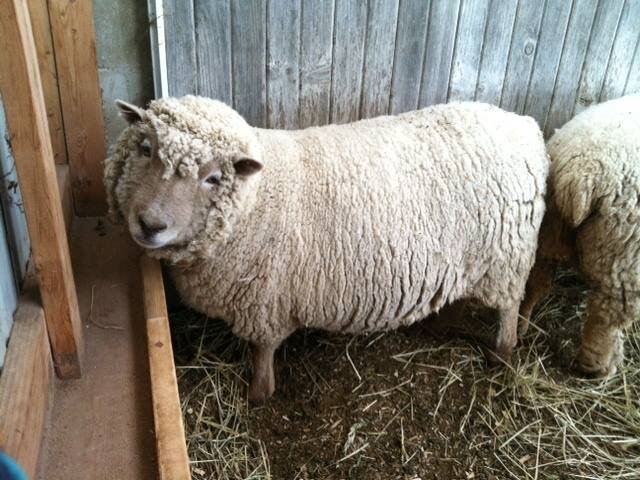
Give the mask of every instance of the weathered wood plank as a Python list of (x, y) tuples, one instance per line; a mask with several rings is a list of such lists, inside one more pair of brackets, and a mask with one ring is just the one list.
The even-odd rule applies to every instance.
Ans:
[[(26, 4), (21, 0), (5, 1), (0, 13), (0, 51), (11, 52), (11, 55), (0, 55), (0, 88), (4, 94), (4, 100), (16, 165), (20, 181), (31, 241), (32, 251), (46, 317), (48, 331), (58, 375), (64, 378), (78, 377), (80, 373), (80, 360), (82, 351), (82, 329), (76, 293), (55, 170), (34, 43)], [(68, 23), (77, 26), (78, 18)], [(59, 24), (67, 24), (63, 19), (59, 19)], [(75, 38), (85, 35), (77, 32)], [(91, 159), (98, 165), (98, 159)]]
[(438, 0), (431, 3), (426, 44), (419, 105), (421, 107), (446, 102), (449, 89), (449, 82), (453, 57), (460, 0)]
[(537, 120), (540, 125), (544, 126), (551, 101), (557, 73), (561, 57), (564, 41), (573, 2), (568, 2), (564, 0), (548, 0), (540, 32), (533, 69), (527, 93), (524, 112)]
[(265, 69), (266, 55), (266, 0), (245, 1), (241, 0), (232, 0), (231, 6), (233, 71), (233, 91), (234, 107), (252, 126), (263, 127), (267, 126), (266, 111), (266, 73)]
[(622, 96), (624, 92), (627, 79), (633, 60), (633, 56), (640, 37), (640, 1), (636, 0), (626, 0), (620, 19), (613, 47), (611, 52), (607, 69), (600, 96), (600, 101), (602, 102)]
[(105, 133), (95, 43), (92, 1), (49, 0), (49, 15), (53, 40), (68, 158), (70, 168), (75, 209), (77, 214), (90, 216), (104, 214), (106, 210), (106, 195), (102, 179), (102, 162), (106, 155)]
[(141, 260), (150, 372), (159, 473), (160, 480), (191, 480), (188, 457), (174, 362), (168, 316), (161, 269), (159, 262), (144, 255)]
[(518, 0), (492, 0), (490, 7), (487, 23), (475, 97), (477, 101), (487, 102), (499, 106), (505, 76), (517, 8)]
[(334, 15), (335, 0), (302, 0), (302, 14), (300, 60), (300, 76), (299, 121), (302, 128), (314, 125), (323, 125), (329, 123), (331, 84), (331, 68), (332, 64)]
[(531, 74), (538, 44), (538, 40), (544, 9), (545, 1), (519, 1), (503, 86), (500, 106), (506, 110), (522, 113), (525, 105), (528, 84)]
[(30, 297), (24, 296), (20, 302), (7, 352), (6, 361), (0, 379), (0, 448), (18, 461), (30, 478), (36, 478), (36, 470), (43, 432), (51, 398), (50, 391), (51, 374), (52, 368), (50, 351), (42, 308)]
[(0, 369), (2, 368), (5, 356), (7, 342), (10, 335), (13, 322), (13, 318), (18, 301), (18, 297), (12, 262), (12, 256), (9, 247), (9, 241), (5, 227), (5, 220), (2, 209), (0, 207)]
[(396, 36), (395, 55), (391, 87), (390, 112), (394, 114), (416, 109), (419, 101), (421, 79), (424, 62), (424, 55), (427, 27), (431, 0), (402, 0), (399, 5), (398, 20), (398, 26)]
[(196, 58), (198, 67), (197, 74), (197, 88), (198, 94), (221, 100), (229, 105), (232, 105), (231, 48), (231, 17), (229, 0), (194, 0), (196, 47)]
[(489, 4), (489, 0), (463, 0), (460, 10), (455, 45), (448, 96), (448, 101), (474, 100), (475, 95), (481, 58), (484, 35)]
[(301, 5), (300, 0), (271, 0), (267, 7), (267, 114), (268, 128), (296, 128), (299, 123), (299, 66)]
[(389, 107), (394, 58), (396, 31), (398, 19), (398, 0), (370, 0), (368, 6), (367, 36), (365, 48), (363, 82), (360, 118), (368, 118), (388, 113)]
[(168, 78), (169, 96), (178, 96), (197, 93), (197, 66), (195, 40), (194, 8), (193, 0), (163, 0), (164, 21), (165, 31), (167, 67), (169, 74)]
[(333, 61), (332, 68), (332, 77), (330, 118), (332, 123), (344, 123), (357, 120), (359, 115), (362, 81), (362, 71), (366, 32), (367, 2), (347, 0), (336, 0), (335, 13)]
[(606, 72), (608, 60), (615, 37), (617, 27), (625, 0), (601, 0), (597, 10), (585, 59), (579, 82), (575, 106), (571, 115), (576, 114), (598, 101)]
[(567, 30), (565, 43), (556, 79), (553, 97), (544, 128), (545, 135), (548, 137), (553, 134), (554, 130), (562, 125), (571, 118), (576, 100), (576, 90), (584, 62), (597, 7), (597, 0), (575, 0), (573, 9)]
[(13, 266), (17, 284), (20, 285), (26, 274), (31, 252), (31, 247), (23, 202), (10, 141), (11, 136), (8, 129), (4, 106), (0, 95), (0, 203), (4, 213), (10, 252), (12, 256)]
[(30, 14), (33, 33), (37, 52), (43, 91), (49, 126), (54, 157), (57, 164), (63, 164), (67, 162), (67, 156), (57, 76), (49, 16), (47, 0), (28, 0), (28, 6)]
[(631, 66), (626, 85), (625, 90), (625, 94), (640, 93), (640, 40), (636, 46), (636, 49), (633, 62)]

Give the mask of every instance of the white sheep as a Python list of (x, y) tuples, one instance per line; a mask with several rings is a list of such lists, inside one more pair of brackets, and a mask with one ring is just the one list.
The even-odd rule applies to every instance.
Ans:
[(153, 256), (167, 260), (181, 298), (192, 308), (227, 321), (235, 334), (252, 343), (254, 371), (248, 397), (254, 402), (266, 400), (274, 391), (273, 352), (297, 328), (307, 327), (354, 333), (392, 329), (418, 321), (458, 298), (473, 298), (500, 311), (501, 321), (495, 353), (508, 359), (516, 342), (518, 310), (535, 256), (539, 228), (544, 212), (548, 158), (540, 131), (535, 121), (484, 104), (462, 103), (433, 107), (400, 115), (295, 131), (253, 129), (230, 107), (209, 99), (191, 96), (154, 101), (146, 111), (121, 102), (119, 106), (131, 125), (124, 131), (106, 165), (105, 177), (111, 213), (126, 219), (133, 238)]
[(550, 289), (555, 268), (558, 263), (572, 263), (584, 276), (591, 286), (587, 319), (584, 327), (578, 361), (579, 367), (586, 372), (598, 375), (612, 374), (623, 357), (623, 342), (622, 331), (640, 316), (640, 95), (632, 95), (591, 107), (578, 115), (555, 133), (547, 144), (552, 163), (550, 177), (548, 208), (541, 231), (538, 257), (527, 287), (527, 294), (522, 306), (521, 334), (525, 333), (533, 307)]

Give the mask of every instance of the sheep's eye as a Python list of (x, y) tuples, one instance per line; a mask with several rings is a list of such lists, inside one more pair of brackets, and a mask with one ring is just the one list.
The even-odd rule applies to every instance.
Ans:
[(151, 146), (148, 140), (144, 140), (141, 145), (141, 150), (143, 155), (147, 157), (150, 157), (151, 155)]
[(219, 172), (215, 172), (217, 173), (212, 174), (205, 179), (205, 183), (210, 186), (218, 185), (220, 182), (221, 175)]

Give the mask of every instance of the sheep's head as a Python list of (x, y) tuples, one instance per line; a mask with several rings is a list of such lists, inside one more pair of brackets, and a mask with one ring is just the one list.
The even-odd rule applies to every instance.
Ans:
[(117, 102), (122, 114), (130, 125), (124, 133), (114, 153), (107, 161), (105, 172), (111, 212), (125, 221), (134, 240), (157, 257), (168, 259), (175, 262), (193, 259), (193, 256), (215, 247), (216, 242), (226, 238), (243, 203), (251, 178), (262, 168), (252, 131), (238, 114), (224, 105), (203, 98), (204, 106), (222, 110), (239, 125), (215, 124), (216, 119), (199, 111), (203, 106), (199, 102), (194, 112), (193, 106), (183, 102), (195, 97), (154, 101), (148, 111), (123, 102)]

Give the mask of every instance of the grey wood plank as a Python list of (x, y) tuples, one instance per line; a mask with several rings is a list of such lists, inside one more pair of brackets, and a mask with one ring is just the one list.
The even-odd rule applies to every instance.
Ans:
[(610, 56), (608, 65), (600, 96), (600, 101), (603, 102), (623, 95), (629, 72), (633, 61), (633, 57), (640, 33), (640, 0), (627, 0), (624, 5), (612, 51)]
[(232, 0), (231, 7), (233, 69), (233, 99), (234, 107), (252, 126), (261, 127), (266, 126), (266, 24), (266, 0)]
[(638, 93), (640, 94), (640, 40), (636, 46), (634, 58), (628, 77), (627, 82), (625, 89), (625, 95), (631, 94)]
[(335, 13), (331, 98), (331, 123), (342, 123), (357, 120), (359, 116), (365, 38), (367, 10), (367, 3), (363, 1), (343, 0), (336, 0)]
[(431, 0), (401, 0), (399, 5), (398, 20), (398, 26), (396, 36), (395, 54), (390, 97), (390, 113), (394, 114), (415, 109), (418, 107), (421, 80), (424, 61), (424, 53), (429, 12)]
[(531, 74), (535, 57), (543, 14), (545, 2), (539, 1), (519, 0), (504, 81), (500, 103), (501, 107), (510, 111), (521, 113), (524, 109), (528, 84)]
[(618, 24), (624, 4), (624, 0), (600, 0), (592, 29), (591, 36), (578, 87), (575, 105), (572, 114), (576, 114), (598, 101), (604, 80), (609, 57), (614, 40)]
[(195, 40), (194, 12), (192, 0), (164, 0), (163, 4), (165, 27), (166, 51), (169, 96), (178, 96), (197, 93), (197, 70)]
[(269, 0), (267, 7), (267, 124), (269, 128), (297, 128), (299, 121), (299, 62), (300, 40), (300, 21), (301, 5), (300, 0)]
[(489, 8), (489, 0), (463, 0), (460, 9), (451, 74), (448, 99), (450, 101), (474, 100), (482, 51), (487, 15)]
[(556, 77), (564, 43), (565, 36), (572, 6), (572, 2), (564, 0), (548, 0), (540, 32), (533, 69), (527, 93), (524, 112), (537, 120), (540, 125), (544, 126), (551, 101)]
[(232, 104), (231, 49), (231, 17), (229, 0), (194, 0), (196, 44), (196, 54), (198, 69), (198, 94), (221, 100), (230, 105)]
[(332, 62), (334, 15), (335, 0), (302, 0), (302, 23), (300, 57), (300, 116), (300, 127), (328, 124), (330, 119), (331, 71)]
[(449, 89), (449, 83), (456, 33), (460, 0), (433, 0), (431, 5), (425, 49), (425, 55), (419, 105), (421, 107), (446, 102)]
[(361, 107), (360, 118), (368, 118), (388, 113), (393, 69), (396, 34), (396, 29), (398, 21), (398, 0), (369, 0), (368, 9), (367, 32), (365, 49), (363, 81)]
[(556, 79), (553, 97), (544, 128), (545, 136), (549, 137), (553, 132), (571, 118), (576, 101), (577, 89), (590, 38), (591, 30), (595, 17), (597, 5), (597, 0), (575, 0), (565, 39), (563, 51)]
[(501, 97), (508, 59), (517, 8), (518, 0), (492, 0), (488, 17), (475, 97), (475, 100), (499, 105)]

